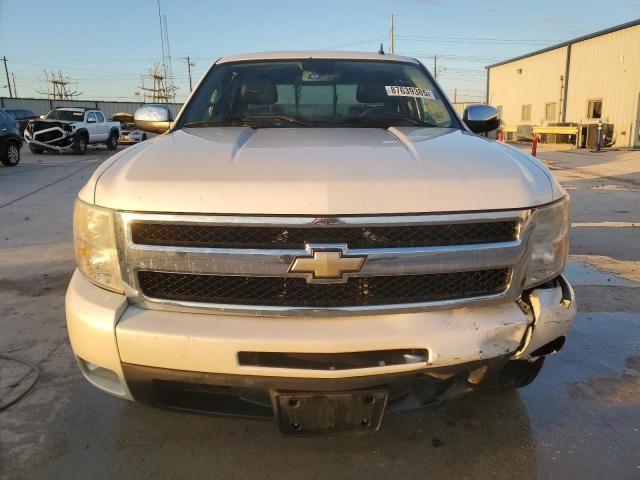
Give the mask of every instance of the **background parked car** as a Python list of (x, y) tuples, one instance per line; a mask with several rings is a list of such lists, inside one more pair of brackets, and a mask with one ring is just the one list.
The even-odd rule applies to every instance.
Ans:
[(16, 166), (20, 160), (20, 151), (22, 144), (21, 138), (19, 134), (19, 128), (18, 123), (11, 114), (0, 108), (0, 162), (6, 166)]
[(119, 139), (119, 143), (126, 144), (132, 144), (141, 142), (146, 140), (152, 137), (156, 135), (149, 132), (145, 132), (139, 129), (135, 125), (125, 122), (121, 122), (121, 134)]
[(29, 120), (39, 118), (34, 112), (30, 110), (20, 109), (7, 109), (6, 112), (10, 113), (15, 119), (19, 125), (19, 133), (22, 138), (23, 135)]

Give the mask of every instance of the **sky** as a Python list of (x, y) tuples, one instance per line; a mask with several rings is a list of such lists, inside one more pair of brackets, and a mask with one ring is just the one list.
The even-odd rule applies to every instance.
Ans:
[[(316, 49), (377, 51), (381, 42), (388, 53), (391, 14), (395, 17), (395, 53), (417, 58), (433, 71), (433, 56), (437, 55), (437, 78), (451, 100), (474, 101), (483, 100), (486, 83), (484, 66), (569, 39), (633, 20), (640, 15), (640, 0), (552, 0), (491, 2), (486, 0), (366, 0), (278, 1), (160, 0), (162, 14), (166, 14), (177, 102), (185, 101), (189, 91), (186, 56), (196, 64), (191, 71), (195, 82), (218, 57), (237, 53), (273, 50), (312, 50)], [(44, 70), (64, 73), (69, 79), (71, 89), (83, 93), (76, 98), (98, 100), (137, 100), (142, 75), (162, 59), (157, 0), (112, 0), (108, 2), (71, 0), (0, 0), (0, 57), (6, 56), (9, 72), (15, 75), (19, 97), (42, 98), (47, 89)], [(3, 68), (0, 62), (0, 96), (8, 96)]]

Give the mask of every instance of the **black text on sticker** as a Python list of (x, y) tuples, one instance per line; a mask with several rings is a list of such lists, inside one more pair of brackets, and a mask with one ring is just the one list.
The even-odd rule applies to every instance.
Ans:
[(435, 97), (432, 90), (415, 87), (395, 86), (385, 86), (386, 92), (388, 96), (404, 96), (424, 98), (435, 100)]

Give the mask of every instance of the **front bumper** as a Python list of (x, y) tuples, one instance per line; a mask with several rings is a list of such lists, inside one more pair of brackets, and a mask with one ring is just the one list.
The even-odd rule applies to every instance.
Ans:
[[(471, 372), (487, 372), (514, 358), (527, 359), (537, 350), (566, 333), (576, 312), (573, 291), (563, 278), (530, 292), (528, 309), (514, 302), (489, 306), (413, 313), (331, 318), (289, 317), (285, 318), (159, 311), (143, 309), (128, 303), (125, 296), (97, 288), (76, 271), (67, 290), (66, 309), (69, 336), (82, 373), (95, 386), (119, 397), (146, 401), (163, 406), (172, 406), (167, 397), (179, 402), (191, 395), (197, 405), (203, 401), (197, 392), (224, 389), (257, 405), (264, 404), (265, 393), (274, 390), (314, 390), (335, 391), (386, 386), (392, 393), (391, 408), (411, 408), (469, 389), (468, 378)], [(427, 352), (426, 358), (399, 364), (382, 364), (360, 368), (324, 369), (306, 368), (302, 365), (272, 366), (241, 363), (239, 352), (269, 352), (315, 354), (338, 354), (349, 352), (387, 351), (393, 349), (413, 349)], [(183, 391), (182, 397), (170, 396), (169, 391)]]
[[(54, 150), (60, 152), (67, 152), (72, 150), (75, 139), (75, 133), (67, 131), (60, 127), (50, 127), (52, 128), (31, 133), (26, 129), (24, 133), (24, 139), (27, 144), (37, 146), (46, 149)], [(59, 136), (50, 140), (45, 141), (41, 141), (37, 138), (46, 132), (56, 132)]]

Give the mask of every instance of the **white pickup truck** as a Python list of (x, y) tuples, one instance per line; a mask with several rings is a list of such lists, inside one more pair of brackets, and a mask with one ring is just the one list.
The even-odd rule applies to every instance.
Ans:
[(499, 126), (498, 111), (486, 105), (469, 106), (460, 119), (426, 68), (415, 59), (392, 55), (339, 52), (279, 52), (234, 56), (218, 60), (204, 76), (174, 121), (164, 106), (145, 106), (134, 114), (138, 128), (165, 134), (116, 154), (102, 164), (78, 194), (73, 219), (77, 266), (66, 295), (67, 328), (80, 371), (94, 386), (116, 396), (182, 411), (275, 418), (285, 434), (377, 430), (386, 411), (423, 407), (475, 389), (524, 387), (536, 377), (547, 355), (560, 350), (577, 309), (572, 289), (562, 274), (568, 253), (569, 197), (544, 164), (519, 150), (477, 135)]
[(25, 129), (24, 137), (29, 146), (31, 152), (38, 154), (48, 150), (52, 150), (60, 152), (71, 151), (78, 154), (85, 154), (88, 145), (104, 143), (109, 150), (116, 150), (120, 133), (120, 123), (116, 121), (107, 121), (103, 112), (97, 109), (69, 107), (59, 107), (52, 110), (43, 118), (30, 121)]

